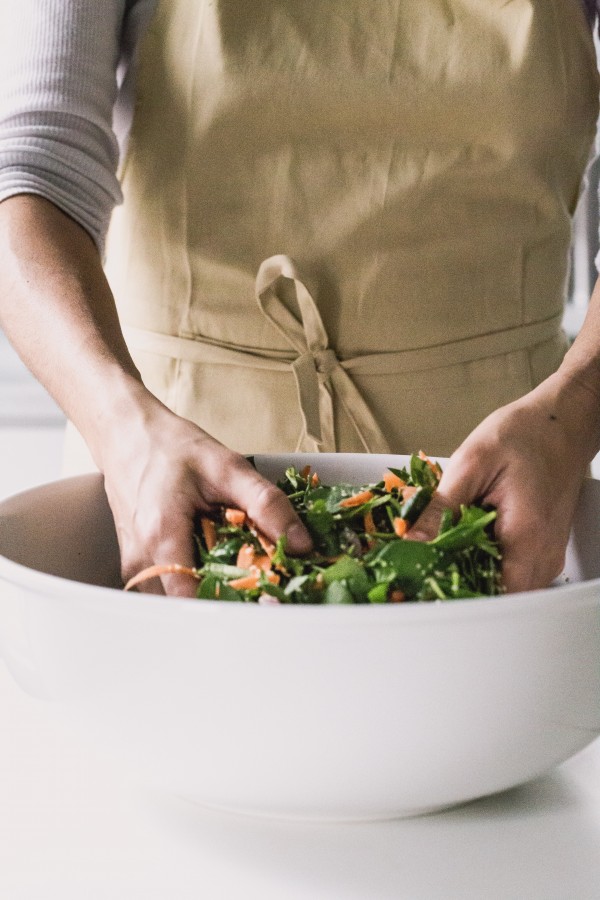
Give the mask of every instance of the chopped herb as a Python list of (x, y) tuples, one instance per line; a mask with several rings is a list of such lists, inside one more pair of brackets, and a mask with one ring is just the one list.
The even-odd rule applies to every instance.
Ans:
[[(288, 555), (283, 537), (273, 546), (243, 514), (238, 525), (232, 510), (215, 517), (216, 543), (211, 547), (213, 533), (199, 527), (195, 536), (198, 552), (198, 568), (192, 572), (199, 579), (197, 598), (257, 602), (267, 594), (275, 604), (353, 604), (441, 601), (501, 594), (501, 556), (492, 531), (496, 511), (474, 506), (462, 507), (456, 518), (450, 509), (443, 512), (437, 537), (428, 542), (410, 540), (411, 527), (430, 501), (442, 476), (440, 466), (421, 453), (412, 456), (409, 468), (387, 470), (381, 482), (365, 485), (324, 485), (308, 467), (300, 472), (291, 466), (278, 483), (313, 538), (313, 552), (304, 558)], [(135, 583), (145, 578), (141, 572)]]

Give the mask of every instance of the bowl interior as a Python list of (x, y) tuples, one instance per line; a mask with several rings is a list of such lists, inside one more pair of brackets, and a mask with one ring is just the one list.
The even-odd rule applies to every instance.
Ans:
[[(80, 582), (115, 588), (121, 587), (118, 546), (112, 515), (105, 495), (102, 476), (96, 473), (65, 479), (35, 488), (0, 502), (0, 556), (36, 571)], [(301, 467), (309, 463), (325, 482), (346, 481), (358, 484), (380, 479), (387, 466), (401, 467), (409, 457), (392, 455), (326, 454), (256, 455), (255, 462), (259, 471), (272, 480), (277, 480), (289, 464)], [(600, 577), (600, 481), (589, 478), (585, 481), (578, 505), (569, 543), (565, 568), (558, 583), (586, 581)]]

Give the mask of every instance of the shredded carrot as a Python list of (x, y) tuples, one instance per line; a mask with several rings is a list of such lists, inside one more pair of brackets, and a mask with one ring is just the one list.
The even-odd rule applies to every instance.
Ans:
[(261, 533), (257, 531), (256, 536), (262, 548), (265, 552), (268, 558), (270, 559), (274, 556), (276, 549), (275, 545), (270, 541)]
[(400, 491), (406, 487), (406, 482), (402, 480), (399, 476), (387, 470), (383, 478), (384, 482), (384, 486), (387, 493), (391, 492), (393, 488), (397, 488)]
[(311, 481), (311, 485), (313, 488), (318, 486), (320, 482), (320, 480), (318, 475), (316, 472), (312, 474), (310, 481)]
[(237, 555), (236, 564), (239, 568), (249, 569), (254, 566), (262, 570), (267, 570), (271, 568), (271, 561), (266, 554), (259, 554), (251, 544), (243, 544), (240, 548)]
[(144, 581), (167, 574), (177, 574), (193, 576), (199, 580), (199, 572), (195, 569), (178, 564), (156, 564), (142, 570), (130, 579), (126, 584), (124, 589), (127, 591)]
[(310, 474), (311, 468), (310, 464), (306, 464), (308, 465), (304, 466), (300, 473), (301, 477), (307, 479), (309, 474)]
[(215, 546), (217, 542), (216, 526), (213, 520), (206, 517), (201, 517), (200, 521), (202, 532), (207, 549), (210, 552)]
[(440, 465), (436, 462), (435, 464), (421, 449), (418, 454), (419, 458), (425, 462), (429, 467), (433, 471), (437, 478), (441, 478), (442, 472)]
[(246, 523), (250, 531), (257, 539), (260, 545), (270, 559), (272, 559), (276, 550), (276, 546), (264, 535), (260, 532), (252, 520), (247, 518)]
[(368, 490), (364, 490), (341, 501), (339, 506), (343, 508), (350, 508), (362, 505), (373, 499), (374, 495), (372, 491)]
[(246, 519), (246, 513), (242, 510), (231, 508), (227, 508), (224, 514), (226, 521), (232, 525), (239, 526), (244, 526)]
[(390, 592), (389, 597), (389, 601), (393, 603), (397, 603), (402, 602), (406, 599), (404, 592), (398, 589), (395, 589)]
[(367, 534), (373, 534), (376, 530), (376, 529), (371, 509), (364, 514), (364, 529)]
[(259, 578), (257, 574), (253, 574), (241, 577), (228, 582), (228, 586), (237, 590), (249, 590), (257, 588), (259, 584)]
[(398, 538), (403, 538), (408, 530), (408, 524), (407, 520), (401, 517), (395, 517), (393, 521), (394, 532)]
[(236, 561), (236, 566), (240, 568), (249, 568), (253, 563), (256, 556), (256, 550), (253, 545), (246, 543), (239, 548)]
[[(228, 582), (228, 586), (237, 590), (251, 590), (259, 587), (260, 581), (260, 571), (256, 566), (252, 566), (250, 574), (233, 580)], [(273, 584), (278, 584), (281, 578), (275, 572), (267, 571), (266, 576), (268, 581)]]

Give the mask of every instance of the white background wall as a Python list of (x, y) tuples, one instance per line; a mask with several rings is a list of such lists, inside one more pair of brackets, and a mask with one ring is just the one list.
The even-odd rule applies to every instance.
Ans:
[(65, 423), (64, 416), (45, 391), (30, 375), (9, 345), (4, 335), (0, 331), (0, 497), (15, 493), (37, 483), (53, 480), (60, 476), (63, 434)]

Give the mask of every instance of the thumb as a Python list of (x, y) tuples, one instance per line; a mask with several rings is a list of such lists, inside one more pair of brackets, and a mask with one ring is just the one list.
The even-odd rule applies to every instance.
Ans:
[(429, 541), (435, 538), (438, 534), (442, 515), (445, 509), (450, 508), (455, 512), (460, 507), (460, 501), (455, 505), (446, 495), (437, 490), (434, 494), (431, 500), (423, 512), (409, 530), (407, 536), (410, 540), (423, 541)]
[(440, 481), (438, 489), (434, 493), (430, 502), (414, 524), (410, 529), (408, 534), (411, 540), (428, 541), (434, 539), (438, 534), (443, 512), (447, 509), (451, 509), (454, 515), (459, 514), (460, 506), (473, 504), (482, 493), (481, 485), (473, 476), (472, 471), (460, 462), (459, 458), (452, 457), (449, 461)]
[(234, 503), (246, 512), (262, 533), (274, 542), (282, 535), (286, 535), (288, 542), (287, 547), (290, 553), (302, 554), (309, 552), (312, 547), (311, 538), (284, 492), (275, 485), (260, 475), (250, 464), (243, 461), (231, 475), (229, 482), (229, 496)]

